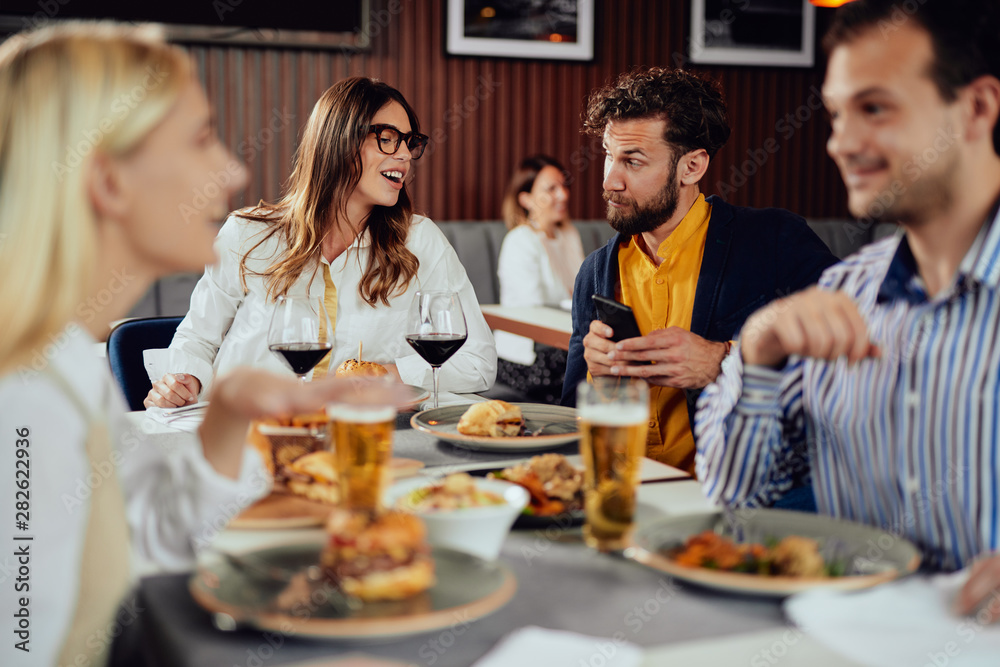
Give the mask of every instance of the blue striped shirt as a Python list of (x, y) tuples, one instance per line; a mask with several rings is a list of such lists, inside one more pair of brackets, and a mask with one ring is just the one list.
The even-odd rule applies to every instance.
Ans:
[(844, 358), (832, 362), (792, 356), (782, 370), (742, 365), (735, 349), (733, 362), (701, 396), (695, 427), (697, 443), (696, 471), (710, 500), (736, 506), (766, 506), (802, 481), (811, 479), (819, 512), (869, 524), (910, 539), (922, 549), (927, 566), (944, 569), (961, 568), (977, 555), (1000, 548), (998, 512), (998, 435), (1000, 428), (1000, 226), (992, 215), (965, 256), (951, 287), (928, 299), (905, 236), (892, 237), (867, 247), (824, 273), (819, 287), (846, 292), (856, 304), (883, 356), (849, 365)]

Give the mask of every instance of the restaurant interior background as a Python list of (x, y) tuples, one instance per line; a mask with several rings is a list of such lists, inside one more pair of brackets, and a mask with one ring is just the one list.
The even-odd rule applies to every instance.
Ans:
[(818, 43), (833, 10), (816, 10), (817, 53), (814, 67), (704, 66), (687, 64), (691, 0), (596, 0), (594, 59), (589, 62), (455, 56), (445, 53), (446, 0), (370, 0), (369, 49), (266, 48), (228, 45), (190, 45), (217, 116), (222, 140), (248, 164), (252, 177), (246, 189), (234, 198), (233, 207), (277, 198), (289, 173), (298, 134), (318, 96), (335, 81), (351, 75), (373, 75), (399, 88), (418, 112), (422, 131), (434, 139), (413, 173), (411, 193), (416, 208), (436, 220), (499, 220), (502, 191), (518, 159), (539, 151), (555, 155), (568, 166), (572, 179), (571, 217), (578, 220), (603, 218), (601, 186), (603, 159), (599, 141), (580, 134), (581, 113), (587, 93), (635, 65), (686, 66), (720, 80), (729, 105), (733, 136), (713, 162), (702, 185), (704, 193), (720, 193), (731, 203), (758, 207), (781, 206), (807, 217), (848, 218), (843, 184), (824, 147), (829, 130), (818, 96), (825, 62)]

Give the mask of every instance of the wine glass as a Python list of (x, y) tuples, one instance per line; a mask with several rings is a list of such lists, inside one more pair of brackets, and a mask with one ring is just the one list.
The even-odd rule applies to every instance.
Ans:
[(448, 291), (417, 291), (409, 310), (405, 339), (423, 359), (431, 365), (433, 381), (433, 407), (437, 409), (439, 396), (438, 373), (440, 366), (452, 356), (467, 340), (467, 328), (463, 310), (457, 293)]
[(332, 349), (333, 330), (322, 296), (279, 296), (273, 313), (268, 333), (268, 348), (304, 383), (306, 376), (327, 354)]

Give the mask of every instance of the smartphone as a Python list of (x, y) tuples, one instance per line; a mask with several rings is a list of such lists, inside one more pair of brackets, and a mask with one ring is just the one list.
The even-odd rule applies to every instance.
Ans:
[(628, 306), (595, 293), (592, 297), (598, 319), (612, 328), (613, 332), (612, 340), (616, 342), (629, 338), (642, 336), (638, 326), (632, 309)]

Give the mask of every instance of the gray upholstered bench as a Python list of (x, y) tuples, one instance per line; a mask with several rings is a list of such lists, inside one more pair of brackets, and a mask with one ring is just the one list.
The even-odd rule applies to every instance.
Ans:
[[(500, 247), (506, 230), (501, 221), (451, 221), (438, 223), (463, 263), (475, 288), (480, 303), (499, 303), (499, 287), (496, 271)], [(837, 219), (816, 219), (808, 222), (836, 256), (843, 258), (854, 252), (866, 243), (883, 238), (897, 231), (897, 225), (886, 223), (866, 225), (857, 221)], [(183, 274), (162, 279), (156, 283), (129, 315), (135, 317), (172, 316), (185, 315), (189, 306), (190, 295), (199, 277), (197, 274)], [(605, 244), (614, 232), (604, 219), (574, 222), (581, 235), (585, 254)]]

